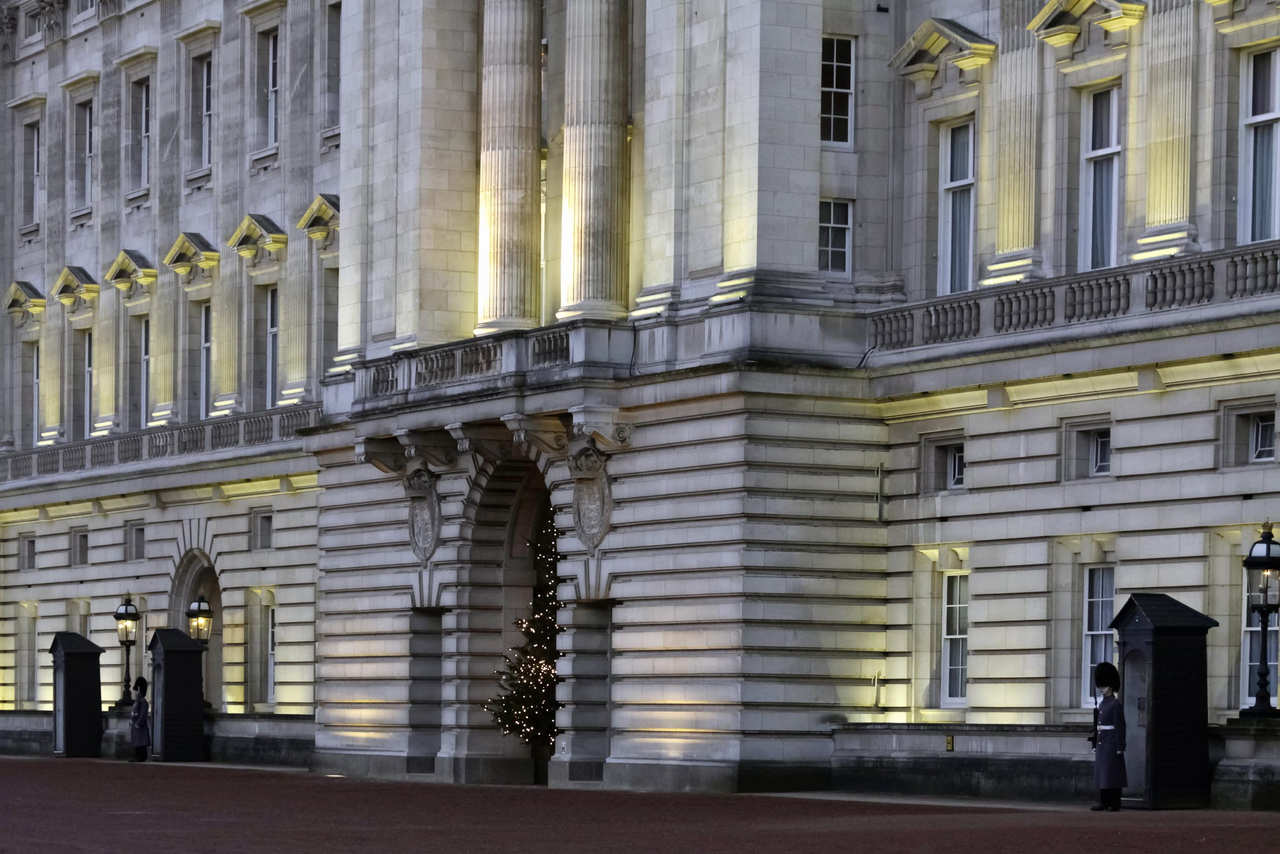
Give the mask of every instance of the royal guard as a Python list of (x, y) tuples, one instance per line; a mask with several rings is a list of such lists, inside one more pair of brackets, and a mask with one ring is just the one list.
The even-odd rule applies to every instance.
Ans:
[(1125, 758), (1126, 728), (1123, 705), (1117, 696), (1120, 686), (1120, 680), (1117, 668), (1109, 662), (1100, 662), (1095, 669), (1095, 685), (1102, 692), (1102, 697), (1095, 710), (1095, 730), (1093, 739), (1095, 747), (1095, 784), (1099, 790), (1099, 801), (1090, 808), (1094, 811), (1118, 811), (1120, 807), (1121, 791), (1127, 784), (1127, 776)]

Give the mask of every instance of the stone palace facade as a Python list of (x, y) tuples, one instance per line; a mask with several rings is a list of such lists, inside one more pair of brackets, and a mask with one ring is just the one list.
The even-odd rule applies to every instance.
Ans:
[(115, 701), (123, 673), (112, 613), (129, 594), (147, 628), (182, 625), (186, 603), (205, 594), (217, 613), (204, 675), (216, 756), (289, 757), (326, 770), (463, 782), (531, 780), (529, 750), (497, 730), (483, 707), (530, 596), (534, 527), (553, 519), (560, 547), (560, 729), (549, 772), (552, 785), (725, 790), (825, 783), (840, 762), (945, 749), (1025, 752), (1079, 761), (1093, 663), (1114, 656), (1110, 620), (1132, 591), (1163, 591), (1219, 621), (1208, 637), (1210, 722), (1223, 723), (1251, 700), (1260, 636), (1245, 616), (1241, 554), (1280, 507), (1275, 439), (1280, 337), (1280, 20), (1262, 0), (1049, 1), (705, 0), (45, 0), (0, 6), (0, 281), (6, 289), (0, 355), (0, 743), (49, 728), (52, 633), (77, 630), (103, 647), (104, 700)]

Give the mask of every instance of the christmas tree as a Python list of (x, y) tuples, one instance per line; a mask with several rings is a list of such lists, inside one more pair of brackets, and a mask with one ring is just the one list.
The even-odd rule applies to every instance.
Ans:
[(552, 747), (556, 735), (555, 714), (559, 704), (555, 701), (556, 671), (556, 615), (559, 602), (556, 597), (556, 569), (560, 556), (556, 549), (556, 534), (549, 512), (531, 544), (535, 578), (532, 592), (531, 615), (513, 622), (524, 636), (524, 643), (504, 654), (505, 668), (495, 671), (501, 693), (484, 705), (504, 734), (519, 736), (527, 745)]

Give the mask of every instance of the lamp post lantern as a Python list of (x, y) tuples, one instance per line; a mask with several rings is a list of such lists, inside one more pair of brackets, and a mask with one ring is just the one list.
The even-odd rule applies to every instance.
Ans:
[(1246, 571), (1249, 594), (1249, 607), (1258, 614), (1261, 636), (1257, 691), (1253, 707), (1242, 710), (1241, 716), (1259, 718), (1280, 717), (1280, 711), (1271, 705), (1270, 696), (1268, 656), (1268, 640), (1270, 615), (1280, 609), (1280, 544), (1274, 540), (1270, 520), (1263, 524), (1261, 538), (1251, 546), (1242, 563)]
[(117, 708), (122, 709), (128, 708), (132, 705), (130, 665), (130, 649), (136, 641), (136, 634), (139, 623), (139, 612), (127, 594), (114, 613), (119, 641), (123, 651), (124, 671), (121, 697), (117, 704)]
[[(203, 655), (208, 649), (214, 617), (214, 611), (204, 595), (199, 595), (197, 600), (192, 602), (186, 611), (188, 621), (189, 635), (194, 639), (200, 642), (202, 649), (201, 673), (202, 677), (202, 695), (204, 690)], [(203, 704), (207, 710), (212, 707), (206, 697)]]

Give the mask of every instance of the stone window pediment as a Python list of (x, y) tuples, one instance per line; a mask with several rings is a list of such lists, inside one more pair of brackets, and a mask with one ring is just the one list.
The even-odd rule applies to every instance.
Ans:
[(196, 232), (181, 232), (164, 257), (163, 264), (177, 274), (185, 291), (190, 296), (195, 297), (212, 289), (213, 272), (220, 262), (220, 254), (216, 247), (202, 235)]
[(334, 232), (340, 228), (339, 199), (338, 195), (322, 193), (318, 195), (297, 223), (297, 228), (305, 232), (309, 238), (316, 241), (322, 248), (328, 246), (331, 241)]
[(976, 83), (978, 70), (990, 62), (996, 53), (996, 44), (958, 23), (947, 18), (928, 18), (920, 24), (912, 35), (898, 50), (888, 64), (901, 75), (912, 81), (918, 98), (926, 97), (932, 92), (941, 62), (947, 62), (959, 69), (961, 82)]
[(157, 277), (157, 271), (147, 257), (137, 250), (122, 249), (108, 269), (105, 277), (106, 281), (124, 294), (127, 303), (131, 301), (144, 300), (150, 296)]
[(288, 238), (284, 230), (266, 215), (250, 213), (246, 215), (226, 244), (247, 260), (252, 261), (261, 257), (259, 253), (263, 251), (274, 254), (287, 247)]
[(1120, 2), (1116, 0), (1049, 0), (1027, 26), (1027, 30), (1055, 49), (1058, 60), (1067, 59), (1082, 47), (1077, 41), (1091, 22), (1105, 31), (1111, 44), (1123, 44), (1129, 31), (1145, 17), (1147, 4), (1139, 2)]
[(99, 296), (100, 286), (82, 266), (65, 266), (54, 283), (51, 295), (69, 309), (74, 312), (86, 307)]
[(20, 325), (24, 325), (35, 320), (44, 312), (46, 305), (46, 297), (30, 282), (14, 280), (6, 291), (5, 303), (7, 313)]

